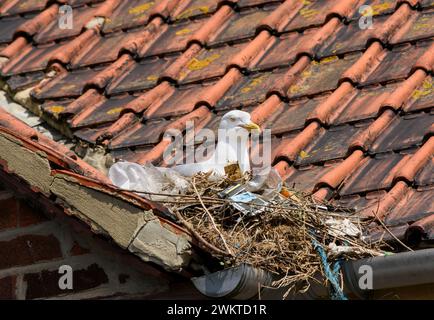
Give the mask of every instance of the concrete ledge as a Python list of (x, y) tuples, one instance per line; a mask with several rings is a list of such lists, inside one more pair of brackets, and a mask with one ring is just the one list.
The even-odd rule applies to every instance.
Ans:
[(4, 132), (0, 132), (0, 164), (9, 173), (16, 175), (28, 183), (32, 190), (43, 193), (46, 197), (56, 195), (55, 202), (61, 205), (66, 212), (76, 216), (87, 224), (96, 232), (105, 234), (111, 238), (121, 247), (130, 251), (145, 261), (151, 261), (161, 266), (167, 270), (178, 271), (189, 263), (191, 255), (191, 247), (188, 236), (176, 233), (163, 226), (151, 210), (146, 210), (123, 198), (106, 192), (102, 184), (100, 189), (96, 186), (89, 187), (79, 183), (75, 178), (66, 174), (58, 173), (52, 169), (45, 153), (38, 151), (27, 149), (22, 141)]
[(0, 132), (0, 163), (5, 167), (6, 171), (13, 173), (17, 175), (29, 183), (32, 187), (37, 189), (47, 196), (50, 192), (50, 186), (53, 179), (51, 175), (51, 167), (45, 153), (41, 152), (36, 153), (25, 148), (20, 141), (9, 135)]
[(139, 232), (131, 244), (128, 249), (140, 257), (145, 261), (150, 261), (163, 266), (169, 270), (178, 271), (189, 262), (191, 255), (191, 246), (187, 239), (176, 235), (162, 227), (158, 219), (154, 219), (154, 220), (147, 222)]

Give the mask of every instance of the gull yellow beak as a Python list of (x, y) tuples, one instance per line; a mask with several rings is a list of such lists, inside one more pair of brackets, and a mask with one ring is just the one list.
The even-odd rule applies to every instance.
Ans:
[(256, 130), (260, 131), (260, 127), (255, 123), (254, 122), (250, 122), (250, 123), (242, 125), (240, 126), (248, 130), (249, 131)]

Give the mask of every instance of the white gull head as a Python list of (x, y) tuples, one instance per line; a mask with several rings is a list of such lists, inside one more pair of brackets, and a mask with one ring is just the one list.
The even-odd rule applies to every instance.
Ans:
[(223, 116), (219, 124), (217, 145), (214, 153), (211, 158), (203, 162), (181, 165), (174, 167), (176, 171), (185, 176), (191, 176), (199, 172), (208, 172), (212, 171), (217, 175), (225, 175), (224, 167), (229, 164), (238, 162), (242, 173), (248, 172), (250, 169), (249, 144), (249, 132), (253, 130), (260, 130), (259, 126), (251, 121), (251, 117), (249, 113), (243, 111), (235, 110), (227, 113)]

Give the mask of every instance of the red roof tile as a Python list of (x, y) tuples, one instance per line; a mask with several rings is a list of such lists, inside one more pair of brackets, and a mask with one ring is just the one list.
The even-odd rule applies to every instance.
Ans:
[(338, 164), (332, 162), (324, 165), (315, 166), (313, 165), (301, 167), (297, 169), (294, 168), (290, 171), (288, 176), (285, 181), (288, 186), (295, 189), (307, 192), (311, 192), (314, 188), (316, 183), (322, 176), (328, 172)]
[(12, 41), (15, 33), (19, 26), (23, 25), (27, 20), (27, 19), (20, 16), (15, 16), (8, 18), (4, 18), (0, 20), (0, 30), (3, 30), (0, 34), (0, 43), (7, 43)]
[(240, 45), (219, 47), (214, 49), (204, 49), (201, 51), (186, 64), (185, 67), (181, 69), (179, 77), (179, 83), (186, 83), (218, 77), (223, 75), (227, 67), (226, 63), (234, 59), (237, 53), (243, 50), (246, 45), (244, 44), (238, 44)]
[(208, 45), (213, 45), (225, 43), (237, 40), (242, 40), (247, 38), (251, 38), (255, 35), (257, 27), (261, 26), (261, 20), (262, 20), (269, 15), (271, 11), (275, 9), (275, 6), (273, 6), (268, 8), (267, 7), (262, 10), (250, 9), (252, 10), (245, 10), (238, 13), (233, 13), (230, 17), (220, 28), (208, 41)]
[(54, 19), (34, 37), (34, 41), (38, 43), (45, 43), (64, 38), (75, 36), (81, 33), (82, 29), (93, 17), (95, 13), (99, 6), (89, 7), (85, 6), (83, 7), (79, 7), (74, 9), (73, 14), (73, 20), (72, 29), (59, 29), (58, 24), (58, 20)]
[(83, 109), (83, 110), (70, 120), (69, 125), (70, 123), (71, 128), (76, 128), (86, 126), (91, 126), (104, 124), (113, 122), (119, 118), (121, 112), (126, 105), (130, 102), (135, 99), (135, 97), (127, 94), (125, 95), (117, 96), (110, 99), (106, 99), (104, 98), (98, 103), (94, 105), (90, 105)]
[[(351, 175), (348, 180), (344, 182), (343, 186), (338, 193), (342, 196), (361, 193), (390, 188), (395, 174), (399, 169), (409, 159), (403, 154), (398, 153), (394, 154), (379, 154), (372, 158), (366, 158), (363, 162)], [(371, 179), (364, 179), (365, 176), (369, 176)]]
[(432, 77), (429, 75), (419, 87), (415, 89), (410, 98), (404, 107), (404, 111), (416, 111), (426, 109), (432, 107), (432, 102), (434, 98), (434, 90)]
[[(433, 26), (433, 2), (429, 0), (315, 0), (294, 1), (260, 0), (217, 1), (211, 0), (133, 0), (71, 1), (77, 22), (72, 30), (56, 30), (57, 5), (46, 1), (0, 1), (0, 67), (2, 78), (11, 94), (32, 87), (33, 104), (40, 104), (41, 115), (79, 140), (104, 147), (117, 159), (159, 163), (169, 142), (162, 137), (168, 127), (182, 128), (188, 120), (193, 120), (197, 130), (204, 127), (216, 130), (221, 115), (231, 109), (247, 110), (263, 128), (271, 128), (275, 166), (290, 185), (317, 196), (352, 206), (371, 217), (374, 209), (401, 238), (409, 231), (423, 234), (424, 239), (434, 239), (432, 203), (434, 137), (432, 72), (434, 63)], [(374, 16), (372, 29), (360, 29), (360, 5), (371, 5)], [(380, 234), (380, 226), (374, 224), (372, 236)], [(102, 27), (93, 17), (104, 19)]]
[(350, 54), (341, 59), (336, 56), (325, 58), (319, 62), (313, 61), (310, 65), (301, 75), (298, 81), (291, 86), (288, 91), (288, 98), (294, 98), (316, 94), (336, 89), (343, 73), (360, 58), (360, 54)]
[(321, 162), (336, 159), (342, 158), (347, 154), (351, 139), (367, 127), (367, 124), (360, 124), (355, 126), (349, 125), (344, 125), (330, 128), (329, 130), (322, 130), (318, 137), (309, 145), (301, 151), (296, 160), (296, 165), (302, 165)]
[[(422, 42), (415, 45), (407, 45), (396, 47), (386, 54), (378, 66), (368, 77), (363, 83), (365, 85), (384, 82), (392, 80), (406, 78), (409, 74), (414, 64), (427, 50), (431, 42)], [(397, 60), (401, 63), (396, 63)]]
[(151, 15), (156, 13), (163, 8), (161, 8), (161, 4), (165, 4), (169, 1), (161, 0), (156, 1), (146, 0), (132, 0), (128, 1), (116, 1), (117, 5), (113, 12), (110, 16), (106, 21), (102, 30), (105, 34), (106, 33), (141, 25), (146, 24)]
[(280, 134), (290, 132), (290, 131), (302, 129), (305, 125), (306, 119), (311, 112), (323, 101), (328, 97), (324, 96), (306, 100), (304, 99), (288, 103), (282, 103), (275, 108), (275, 112), (273, 112), (265, 122), (264, 125), (268, 127), (272, 130), (272, 134)]
[(262, 58), (259, 62), (255, 68), (258, 69), (267, 69), (271, 68), (291, 65), (295, 60), (297, 56), (300, 52), (300, 46), (305, 43), (307, 39), (311, 38), (319, 30), (315, 28), (307, 30), (301, 34), (297, 32), (288, 33), (283, 35), (276, 39), (273, 45)]
[(223, 110), (234, 109), (239, 107), (243, 107), (260, 103), (264, 101), (267, 95), (275, 86), (277, 80), (282, 77), (289, 70), (285, 69), (281, 69), (270, 72), (259, 73), (253, 74), (247, 77), (243, 77), (236, 85), (231, 87), (217, 104), (216, 106), (216, 110)]
[(43, 87), (35, 89), (33, 93), (36, 99), (50, 99), (68, 97), (77, 97), (81, 95), (84, 86), (86, 82), (96, 76), (99, 70), (88, 69), (75, 70), (77, 71), (65, 72), (61, 73), (52, 80), (45, 84)]
[(430, 200), (432, 200), (434, 196), (434, 189), (431, 188), (427, 189), (410, 189), (405, 195), (399, 203), (398, 201), (397, 207), (391, 213), (387, 215), (386, 222), (390, 225), (394, 225), (401, 224), (405, 222), (414, 222), (434, 214), (434, 202)]
[(43, 70), (47, 67), (53, 53), (55, 51), (61, 47), (61, 45), (53, 43), (31, 47), (30, 45), (25, 47), (20, 53), (13, 57), (9, 63), (2, 69), (2, 73), (6, 76), (25, 73), (35, 71), (39, 71)]
[(158, 55), (167, 54), (175, 52), (179, 52), (185, 49), (188, 43), (193, 40), (193, 35), (201, 29), (207, 20), (205, 19), (201, 19), (197, 21), (188, 21), (182, 22), (172, 25), (165, 26), (162, 33), (153, 41), (149, 41), (147, 45), (140, 49), (139, 56), (144, 57)]
[(22, 13), (26, 13), (30, 12), (39, 11), (45, 8), (49, 0), (8, 0), (10, 1), (5, 1), (0, 9), (0, 15), (14, 15)]
[(186, 0), (184, 1), (180, 1), (176, 7), (173, 13), (173, 19), (176, 20), (188, 19), (199, 16), (206, 15), (210, 15), (216, 11), (219, 3), (224, 1), (206, 0)]
[(374, 144), (372, 147), (371, 151), (376, 153), (380, 152), (401, 150), (403, 149), (421, 145), (424, 139), (428, 134), (433, 132), (434, 114), (426, 114), (421, 113), (417, 114), (408, 115), (401, 117), (396, 117), (391, 124)]
[(175, 58), (173, 57), (166, 58), (156, 58), (148, 60), (144, 60), (134, 64), (113, 80), (107, 88), (107, 93), (111, 95), (116, 93), (137, 91), (150, 88), (156, 85), (160, 75), (161, 71), (168, 67)]

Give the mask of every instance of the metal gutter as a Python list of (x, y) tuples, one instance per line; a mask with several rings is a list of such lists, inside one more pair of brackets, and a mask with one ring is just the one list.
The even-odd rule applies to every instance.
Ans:
[[(344, 263), (341, 271), (344, 278), (344, 292), (362, 299), (368, 298), (373, 291), (378, 290), (413, 286), (434, 283), (434, 249), (425, 249), (416, 251), (399, 253), (387, 256), (363, 259)], [(258, 288), (270, 285), (273, 279), (271, 274), (262, 270), (244, 264), (238, 267), (230, 268), (192, 279), (193, 284), (201, 293), (210, 298), (247, 299), (259, 298)], [(293, 294), (287, 299), (313, 299), (328, 298), (328, 288), (320, 283), (325, 283), (324, 279), (318, 278), (318, 283), (313, 283), (308, 291), (302, 294)], [(275, 289), (263, 288), (260, 293), (261, 299), (281, 299), (287, 288)], [(367, 274), (366, 269), (372, 270), (372, 287), (364, 289), (360, 288), (359, 281), (364, 282), (364, 278)], [(360, 268), (367, 265), (368, 268)]]
[[(366, 298), (370, 291), (374, 290), (387, 289), (420, 285), (434, 283), (434, 249), (426, 249), (409, 252), (404, 252), (395, 254), (388, 256), (369, 258), (345, 263), (343, 267), (343, 272), (345, 284), (351, 292), (362, 298)], [(372, 268), (372, 290), (361, 290), (359, 284), (360, 279), (367, 272), (361, 272), (363, 266), (368, 266)]]

